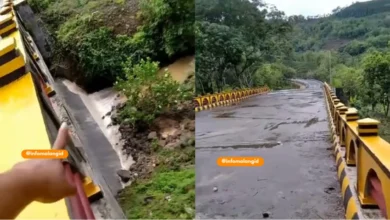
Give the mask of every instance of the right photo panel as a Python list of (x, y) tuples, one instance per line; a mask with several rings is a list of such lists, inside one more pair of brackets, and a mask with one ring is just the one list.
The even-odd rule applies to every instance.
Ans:
[(286, 0), (195, 0), (196, 68), (195, 79), (196, 95), (194, 99), (196, 115), (196, 219), (378, 219), (387, 218), (390, 211), (390, 143), (389, 102), (390, 36), (390, 6), (388, 0), (358, 1), (354, 0), (334, 1)]

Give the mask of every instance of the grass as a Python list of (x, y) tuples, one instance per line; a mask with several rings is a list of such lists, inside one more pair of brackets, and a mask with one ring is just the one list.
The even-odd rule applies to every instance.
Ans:
[(146, 179), (139, 179), (134, 182), (121, 193), (120, 198), (120, 203), (128, 219), (193, 219), (195, 214), (195, 170), (194, 166), (195, 154), (195, 147), (190, 145), (180, 147), (173, 149), (164, 149), (158, 146), (157, 142), (153, 142), (152, 146), (154, 150), (154, 155), (157, 159), (158, 165), (150, 178)]

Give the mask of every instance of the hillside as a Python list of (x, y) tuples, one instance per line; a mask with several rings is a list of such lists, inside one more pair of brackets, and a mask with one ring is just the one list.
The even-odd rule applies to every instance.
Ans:
[(388, 117), (390, 106), (390, 100), (388, 96), (390, 92), (388, 76), (390, 67), (390, 52), (389, 48), (390, 36), (390, 2), (386, 0), (375, 0), (355, 3), (347, 7), (334, 9), (331, 15), (306, 18), (302, 16), (293, 16), (289, 18), (294, 27), (294, 33), (291, 39), (295, 51), (294, 55), (285, 60), (285, 64), (295, 69), (299, 78), (313, 78), (324, 81), (330, 82), (333, 87), (343, 88), (345, 94), (350, 106), (357, 107), (362, 117), (372, 117), (382, 120), (382, 136), (390, 141), (390, 121)]
[(353, 3), (350, 7), (340, 8), (336, 8), (330, 16), (313, 19), (301, 19), (295, 23), (295, 31), (294, 44), (296, 52), (301, 52), (309, 50), (317, 51), (322, 49), (333, 50), (338, 50), (349, 54), (353, 56), (361, 54), (372, 48), (380, 49), (386, 47), (390, 37), (390, 2), (383, 0), (373, 0), (375, 1)]

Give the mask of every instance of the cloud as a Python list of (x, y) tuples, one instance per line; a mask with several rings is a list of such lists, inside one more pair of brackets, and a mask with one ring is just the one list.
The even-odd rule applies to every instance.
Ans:
[[(331, 13), (333, 9), (337, 8), (338, 6), (343, 7), (347, 6), (353, 3), (358, 1), (354, 0), (329, 0), (325, 1), (321, 0), (263, 0), (267, 3), (275, 5), (278, 9), (285, 12), (288, 16), (292, 15), (296, 15), (300, 14), (306, 16), (321, 15)], [(365, 1), (369, 1), (367, 0), (357, 0), (360, 2)]]

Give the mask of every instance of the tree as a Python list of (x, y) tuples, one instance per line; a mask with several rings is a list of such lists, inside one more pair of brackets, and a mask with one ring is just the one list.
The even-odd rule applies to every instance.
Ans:
[(386, 52), (374, 52), (369, 54), (365, 57), (363, 62), (364, 70), (364, 79), (369, 87), (370, 86), (372, 91), (379, 94), (379, 98), (378, 103), (383, 105), (385, 115), (387, 116), (389, 111), (390, 101), (390, 53)]
[(290, 42), (287, 38), (287, 33), (290, 33), (292, 29), (283, 12), (278, 11), (275, 7), (267, 7), (261, 0), (196, 0), (196, 61), (196, 88), (197, 94), (219, 92), (227, 87), (231, 88), (250, 87), (254, 86), (256, 82), (255, 72), (266, 62), (277, 62), (277, 60), (287, 56), (292, 50), (292, 46)]

